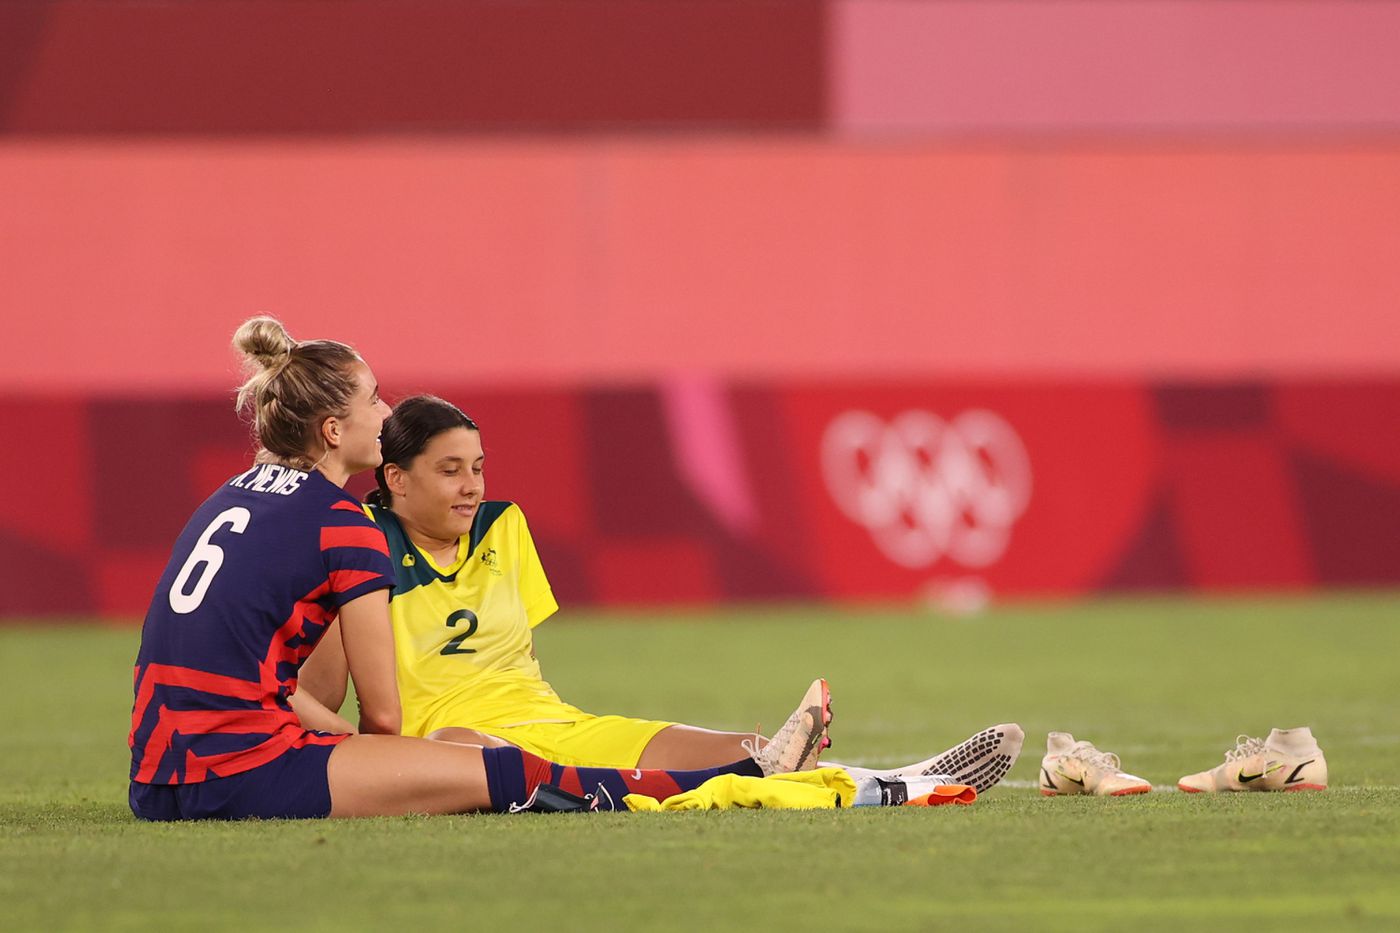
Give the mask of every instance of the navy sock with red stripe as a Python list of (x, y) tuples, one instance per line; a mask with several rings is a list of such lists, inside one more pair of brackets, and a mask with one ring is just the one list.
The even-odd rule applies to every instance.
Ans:
[(498, 812), (506, 812), (525, 803), (540, 784), (552, 784), (567, 792), (582, 796), (597, 794), (600, 787), (611, 798), (614, 808), (623, 808), (622, 798), (628, 793), (639, 793), (659, 800), (694, 789), (713, 777), (725, 774), (762, 776), (761, 770), (752, 759), (747, 758), (717, 768), (680, 771), (576, 767), (557, 764), (512, 747), (483, 748), (483, 758), (493, 809)]

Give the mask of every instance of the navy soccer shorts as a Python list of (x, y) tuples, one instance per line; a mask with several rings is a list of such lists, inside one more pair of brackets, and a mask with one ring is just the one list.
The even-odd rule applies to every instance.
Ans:
[(130, 783), (129, 806), (138, 818), (154, 821), (213, 819), (235, 820), (250, 818), (275, 819), (325, 818), (331, 811), (331, 799), (327, 771), (328, 761), (336, 745), (308, 745), (292, 748), (267, 763), (237, 774), (181, 785)]

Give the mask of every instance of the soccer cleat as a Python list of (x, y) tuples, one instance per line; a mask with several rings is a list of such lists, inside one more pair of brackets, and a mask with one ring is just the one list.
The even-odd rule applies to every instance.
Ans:
[(799, 705), (768, 743), (760, 749), (756, 747), (756, 740), (744, 740), (743, 745), (766, 776), (812, 770), (817, 766), (819, 753), (831, 744), (826, 731), (832, 719), (829, 688), (825, 679), (818, 679), (811, 684)]
[(1234, 749), (1226, 752), (1225, 762), (1213, 769), (1182, 777), (1178, 783), (1178, 790), (1189, 793), (1208, 793), (1230, 791), (1278, 791), (1325, 790), (1328, 783), (1328, 771), (1325, 758), (1308, 726), (1284, 730), (1273, 729), (1266, 740), (1240, 735)]
[(1076, 741), (1070, 733), (1050, 732), (1047, 739), (1047, 752), (1041, 763), (1040, 792), (1045, 796), (1081, 794), (1103, 796), (1120, 796), (1146, 793), (1152, 790), (1150, 782), (1122, 771), (1120, 761), (1117, 755), (1099, 750), (1088, 741)]
[(1022, 748), (1024, 733), (1018, 724), (1004, 723), (987, 728), (956, 745), (924, 761), (884, 775), (887, 779), (892, 778), (922, 776), (942, 776), (948, 783), (972, 786), (979, 795), (999, 783), (1015, 762)]

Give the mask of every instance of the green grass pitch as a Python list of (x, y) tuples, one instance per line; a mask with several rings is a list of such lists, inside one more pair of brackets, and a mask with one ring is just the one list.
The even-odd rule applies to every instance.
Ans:
[[(1396, 930), (1400, 919), (1400, 594), (1350, 594), (1315, 598), (1168, 599), (1005, 607), (962, 621), (907, 609), (758, 607), (682, 613), (565, 613), (538, 631), (538, 648), (547, 674), (564, 697), (590, 710), (653, 716), (733, 729), (777, 725), (814, 675), (831, 680), (836, 716), (831, 757), (854, 764), (892, 764), (924, 757), (989, 723), (1017, 720), (1027, 730), (1027, 747), (1007, 782), (969, 807), (855, 811), (456, 817), (183, 825), (141, 825), (125, 807), (126, 747), (136, 628), (89, 625), (0, 625), (0, 737), (0, 930), (86, 929), (505, 930), (649, 929), (1022, 930)], [(1068, 730), (1122, 756), (1125, 768), (1169, 790), (1179, 775), (1217, 764), (1237, 734), (1305, 724), (1312, 726), (1330, 760), (1332, 788), (1321, 794), (1200, 796), (1166, 792), (1120, 799), (1040, 798), (1033, 785), (1047, 730)]]

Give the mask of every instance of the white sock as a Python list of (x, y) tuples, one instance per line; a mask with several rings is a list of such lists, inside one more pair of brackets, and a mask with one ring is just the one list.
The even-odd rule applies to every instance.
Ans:
[(862, 777), (856, 781), (856, 792), (852, 806), (901, 806), (909, 800), (932, 793), (938, 785), (953, 783), (952, 779), (945, 775), (916, 776), (891, 780), (873, 776)]

